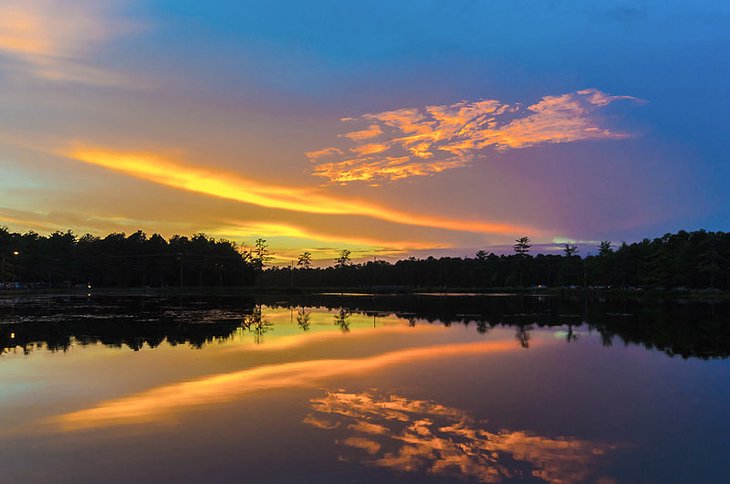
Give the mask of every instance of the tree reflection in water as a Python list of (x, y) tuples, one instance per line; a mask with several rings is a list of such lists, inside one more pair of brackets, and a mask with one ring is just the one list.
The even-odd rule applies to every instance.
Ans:
[(381, 395), (374, 392), (350, 393), (339, 390), (311, 400), (312, 412), (303, 420), (307, 424), (336, 433), (338, 444), (351, 450), (341, 457), (361, 460), (370, 465), (405, 472), (423, 473), (448, 477), (455, 476), (486, 482), (499, 482), (506, 479), (522, 479), (530, 477), (553, 483), (574, 482), (603, 477), (596, 475), (596, 465), (601, 456), (617, 446), (566, 437), (546, 437), (522, 431), (499, 430), (492, 432), (482, 428), (483, 423), (475, 420), (460, 409), (445, 406), (432, 401), (414, 400), (396, 395)]
[(527, 326), (520, 324), (516, 326), (516, 331), (515, 336), (521, 347), (525, 349), (529, 349), (529, 343), (531, 336), (528, 330), (532, 329), (532, 325)]
[(100, 344), (137, 350), (147, 347), (187, 344), (194, 348), (203, 348), (207, 343), (230, 341), (240, 328), (253, 333), (258, 344), (273, 327), (267, 316), (281, 324), (276, 312), (299, 306), (296, 323), (305, 332), (311, 329), (310, 317), (319, 314), (334, 314), (334, 325), (346, 334), (358, 326), (362, 315), (391, 314), (411, 327), (422, 324), (467, 325), (475, 323), (477, 333), (484, 334), (496, 327), (514, 327), (516, 344), (525, 348), (531, 347), (531, 332), (560, 327), (559, 332), (569, 344), (587, 332), (598, 332), (603, 346), (611, 346), (616, 342), (660, 350), (671, 356), (708, 359), (730, 357), (730, 305), (726, 302), (595, 300), (543, 297), (442, 297), (432, 296), (372, 297), (324, 296), (290, 297), (284, 305), (278, 298), (261, 296), (256, 299), (194, 294), (183, 296), (161, 294), (152, 296), (111, 294), (90, 297), (71, 295), (0, 297), (0, 353), (20, 351), (27, 353), (39, 349), (66, 351), (73, 347)]
[(267, 318), (263, 316), (261, 306), (257, 305), (253, 309), (251, 314), (245, 315), (241, 324), (241, 327), (254, 335), (254, 340), (256, 344), (262, 344), (264, 335), (274, 329), (274, 325)]
[(307, 308), (302, 307), (298, 310), (296, 319), (298, 326), (305, 332), (309, 330), (311, 324), (310, 320), (311, 316), (311, 311), (307, 311)]
[(350, 324), (349, 319), (352, 313), (352, 312), (344, 308), (340, 308), (338, 312), (334, 317), (334, 322), (335, 326), (339, 327), (344, 334), (350, 331)]

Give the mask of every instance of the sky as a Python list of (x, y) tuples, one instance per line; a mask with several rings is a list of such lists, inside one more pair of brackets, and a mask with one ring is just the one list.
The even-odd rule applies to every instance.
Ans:
[(204, 233), (250, 245), (260, 237), (268, 240), (280, 265), (309, 250), (323, 264), (347, 248), (356, 260), (472, 254), (478, 249), (508, 251), (516, 237), (530, 236), (538, 251), (556, 250), (562, 242), (578, 243), (587, 254), (602, 240), (630, 242), (682, 229), (728, 230), (730, 219), (730, 165), (727, 160), (727, 114), (730, 109), (730, 4), (725, 1), (527, 0), (248, 1), (137, 0), (0, 0), (0, 223), (15, 231), (93, 233), (145, 231), (164, 235)]

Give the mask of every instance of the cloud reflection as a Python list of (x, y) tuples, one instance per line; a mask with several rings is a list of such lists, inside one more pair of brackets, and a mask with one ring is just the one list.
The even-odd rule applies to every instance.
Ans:
[(404, 472), (421, 472), (443, 476), (458, 476), (485, 482), (499, 482), (506, 479), (523, 478), (527, 475), (552, 483), (579, 482), (591, 477), (595, 460), (614, 446), (566, 437), (545, 437), (521, 431), (500, 430), (491, 433), (462, 410), (423, 400), (414, 400), (396, 395), (383, 396), (372, 392), (356, 393), (338, 391), (327, 393), (324, 397), (311, 400), (312, 412), (303, 422), (318, 428), (337, 432), (339, 445), (365, 451), (355, 455), (371, 465)]
[(440, 345), (394, 351), (364, 358), (310, 360), (268, 365), (227, 373), (219, 374), (195, 380), (158, 387), (132, 396), (106, 401), (90, 408), (57, 416), (51, 420), (52, 424), (65, 431), (71, 431), (140, 423), (151, 423), (174, 420), (177, 411), (233, 401), (245, 394), (267, 389), (305, 387), (329, 378), (378, 370), (393, 365), (453, 356), (518, 350), (510, 340), (473, 343)]

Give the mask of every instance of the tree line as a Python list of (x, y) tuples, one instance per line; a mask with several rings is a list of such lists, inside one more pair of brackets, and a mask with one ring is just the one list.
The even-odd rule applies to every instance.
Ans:
[(235, 242), (214, 239), (203, 234), (197, 234), (190, 237), (176, 235), (168, 239), (156, 234), (148, 236), (140, 230), (130, 235), (115, 232), (102, 238), (88, 234), (78, 237), (71, 231), (53, 233), (46, 237), (31, 231), (24, 234), (10, 232), (6, 227), (0, 227), (0, 284), (6, 287), (60, 287), (80, 285), (115, 287), (220, 286), (252, 285), (256, 278), (256, 274), (268, 260), (268, 251), (263, 240), (250, 248), (240, 247)]
[(6, 227), (0, 227), (0, 283), (5, 287), (56, 287), (84, 284), (107, 287), (230, 286), (364, 288), (393, 287), (420, 289), (589, 286), (622, 288), (639, 287), (645, 288), (730, 289), (730, 234), (722, 232), (682, 231), (615, 247), (609, 240), (598, 243), (595, 255), (583, 256), (576, 245), (566, 243), (559, 254), (531, 254), (532, 246), (529, 237), (520, 237), (515, 242), (512, 254), (497, 255), (480, 249), (473, 257), (409, 258), (392, 263), (381, 259), (353, 264), (350, 250), (343, 250), (329, 267), (312, 268), (312, 254), (306, 251), (300, 255), (297, 264), (286, 267), (270, 266), (273, 255), (265, 239), (258, 239), (251, 247), (197, 233), (191, 237), (176, 235), (166, 239), (158, 234), (147, 236), (142, 230), (129, 235), (114, 233), (101, 237), (89, 235), (77, 236), (70, 231), (43, 236), (33, 232), (23, 234), (10, 232)]
[(564, 244), (558, 254), (531, 254), (532, 247), (530, 237), (520, 237), (515, 242), (512, 254), (497, 255), (483, 250), (476, 252), (473, 257), (409, 258), (392, 263), (380, 259), (358, 264), (351, 263), (349, 251), (342, 251), (331, 267), (311, 268), (311, 254), (304, 252), (295, 266), (269, 269), (262, 274), (263, 284), (271, 286), (332, 287), (367, 287), (390, 286), (430, 289), (457, 288), (574, 287), (693, 289), (730, 289), (730, 233), (700, 231), (683, 231), (633, 243), (622, 243), (616, 247), (609, 241), (602, 241), (596, 245), (596, 254), (583, 257), (576, 244)]

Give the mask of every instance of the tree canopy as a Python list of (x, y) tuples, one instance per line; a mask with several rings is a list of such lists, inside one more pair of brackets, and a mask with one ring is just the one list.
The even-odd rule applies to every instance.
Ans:
[(295, 283), (299, 287), (364, 287), (393, 286), (434, 289), (557, 286), (579, 286), (673, 288), (701, 288), (730, 289), (730, 234), (722, 232), (684, 231), (629, 244), (623, 243), (614, 249), (611, 241), (601, 241), (593, 255), (581, 256), (575, 245), (567, 244), (553, 254), (529, 254), (530, 240), (525, 237), (516, 240), (514, 255), (498, 255), (481, 249), (473, 257), (409, 258), (393, 262), (375, 260), (364, 263), (352, 263), (350, 250), (342, 250), (333, 267), (311, 268), (312, 254), (304, 251), (296, 265), (284, 268), (270, 265), (273, 255), (265, 239), (258, 239), (252, 248), (239, 247), (235, 242), (214, 239), (204, 234), (197, 234), (190, 237), (177, 235), (167, 239), (157, 234), (149, 236), (140, 230), (131, 234), (113, 233), (102, 238), (88, 234), (79, 237), (70, 231), (43, 236), (33, 232), (18, 234), (0, 226), (0, 284), (30, 287), (55, 287), (82, 284), (113, 287), (218, 286), (254, 285), (288, 287)]
[(0, 284), (6, 285), (20, 283), (40, 287), (53, 287), (83, 284), (117, 287), (146, 286), (154, 287), (175, 286), (214, 286), (250, 284), (258, 267), (258, 253), (252, 254), (231, 241), (214, 239), (202, 233), (190, 237), (175, 235), (168, 240), (157, 234), (149, 236), (140, 230), (132, 234), (112, 233), (102, 238), (88, 234), (78, 237), (70, 231), (43, 236), (31, 231), (25, 234), (11, 233), (6, 227), (0, 227)]

